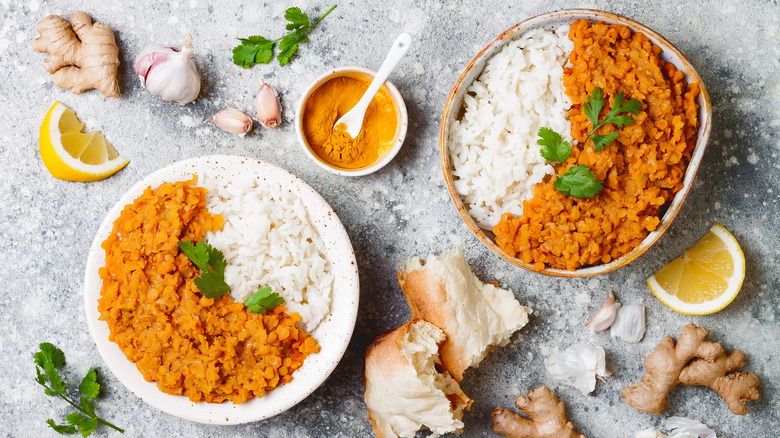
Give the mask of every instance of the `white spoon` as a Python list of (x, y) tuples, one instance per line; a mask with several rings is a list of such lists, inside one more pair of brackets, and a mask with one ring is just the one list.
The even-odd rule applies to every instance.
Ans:
[(345, 131), (354, 139), (358, 136), (362, 128), (364, 117), (369, 104), (408, 49), (411, 42), (411, 37), (408, 33), (403, 33), (398, 36), (379, 70), (366, 91), (356, 105), (349, 111), (335, 122), (334, 129), (342, 123), (346, 126)]

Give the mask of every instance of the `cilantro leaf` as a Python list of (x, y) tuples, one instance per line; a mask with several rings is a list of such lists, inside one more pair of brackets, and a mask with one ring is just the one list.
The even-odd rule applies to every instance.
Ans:
[(266, 286), (266, 287), (261, 288), (253, 295), (244, 301), (245, 306), (249, 312), (265, 314), (267, 312), (284, 303), (286, 301), (277, 293), (272, 291), (270, 287)]
[(90, 369), (83, 379), (79, 387), (79, 391), (87, 398), (92, 399), (96, 398), (99, 393), (100, 388), (100, 384), (97, 383), (97, 374), (94, 368), (90, 368)]
[(597, 126), (599, 114), (604, 104), (603, 93), (600, 88), (595, 88), (592, 92), (587, 98), (588, 102), (583, 105), (584, 111), (586, 115), (590, 120), (593, 127)]
[[(62, 367), (65, 362), (64, 353), (50, 343), (46, 342), (39, 345), (40, 351), (34, 354), (34, 363), (43, 370), (43, 375), (36, 366), (36, 382), (46, 387), (45, 392), (48, 396), (60, 395), (64, 393), (66, 386), (56, 368)], [(46, 381), (50, 382), (50, 387), (46, 385)]]
[(590, 136), (593, 142), (595, 151), (599, 151), (606, 147), (610, 143), (619, 137), (619, 132), (615, 131), (605, 135), (596, 135), (594, 134)]
[(286, 10), (284, 17), (289, 22), (286, 27), (287, 30), (296, 30), (300, 28), (308, 26), (309, 18), (307, 14), (302, 12), (300, 8), (296, 7), (293, 7)]
[(86, 397), (82, 396), (80, 398), (80, 405), (84, 413), (85, 413), (91, 417), (95, 419), (96, 415), (94, 409), (90, 401)]
[(83, 423), (79, 424), (79, 431), (83, 437), (87, 437), (93, 433), (97, 425), (97, 419), (93, 418), (83, 422)]
[(199, 268), (204, 271), (209, 271), (209, 263), (210, 255), (207, 246), (208, 244), (205, 242), (197, 244), (197, 245), (190, 241), (179, 241), (178, 245), (183, 254), (184, 254)]
[(543, 146), (540, 152), (541, 156), (549, 162), (563, 162), (571, 156), (571, 147), (568, 142), (563, 141), (561, 135), (549, 128), (543, 127), (538, 132), (539, 140), (537, 140), (537, 144)]
[(587, 165), (573, 165), (564, 175), (558, 175), (553, 184), (556, 189), (565, 195), (575, 197), (580, 199), (585, 198), (592, 198), (602, 190), (603, 186), (601, 182), (596, 179), (596, 175), (591, 172)]
[(57, 425), (52, 419), (48, 419), (46, 422), (54, 431), (60, 434), (75, 434), (77, 431), (75, 425)]
[(333, 6), (314, 22), (310, 23), (308, 15), (296, 7), (289, 8), (285, 12), (284, 18), (288, 21), (285, 28), (290, 32), (282, 37), (272, 40), (259, 36), (253, 36), (246, 38), (238, 38), (241, 44), (233, 48), (233, 63), (244, 68), (249, 68), (257, 64), (268, 64), (273, 57), (274, 51), (274, 45), (278, 43), (279, 52), (277, 56), (280, 66), (289, 63), (291, 58), (298, 50), (300, 44), (310, 41), (306, 34), (328, 15), (337, 5)]
[(208, 298), (214, 299), (218, 299), (231, 290), (224, 279), (224, 273), (227, 263), (222, 252), (204, 241), (194, 244), (189, 241), (179, 241), (179, 247), (184, 254), (197, 266), (201, 269), (202, 273), (194, 281), (201, 294)]
[(66, 416), (66, 420), (69, 424), (76, 425), (83, 423), (87, 418), (80, 414), (76, 413), (72, 413)]
[(590, 137), (593, 141), (595, 151), (600, 151), (613, 141), (619, 137), (619, 133), (615, 132), (605, 135), (595, 135), (594, 132), (601, 127), (610, 123), (615, 124), (618, 129), (624, 126), (634, 125), (635, 121), (631, 116), (618, 114), (623, 113), (638, 115), (641, 109), (641, 104), (637, 99), (633, 98), (624, 104), (625, 96), (622, 91), (618, 92), (615, 97), (613, 107), (611, 111), (603, 121), (599, 123), (598, 118), (600, 112), (604, 105), (603, 93), (600, 88), (595, 88), (588, 97), (588, 102), (583, 105), (584, 111), (586, 115), (590, 120), (593, 128), (586, 138), (584, 144)]

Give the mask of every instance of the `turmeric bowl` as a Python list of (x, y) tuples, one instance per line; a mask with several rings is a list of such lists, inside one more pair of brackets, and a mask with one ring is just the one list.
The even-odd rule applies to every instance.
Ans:
[[(297, 106), (296, 131), (299, 141), (305, 152), (319, 167), (336, 174), (346, 176), (361, 176), (375, 172), (389, 163), (399, 152), (404, 141), (408, 125), (408, 116), (404, 101), (399, 91), (390, 81), (386, 81), (379, 91), (369, 107), (360, 136), (354, 141), (345, 136), (348, 143), (332, 139), (345, 139), (335, 136), (323, 141), (325, 137), (333, 134), (332, 123), (351, 108), (362, 95), (362, 91), (353, 87), (346, 91), (346, 88), (358, 82), (366, 88), (376, 74), (373, 70), (360, 67), (347, 66), (331, 70), (321, 75), (310, 84), (303, 94)], [(375, 120), (382, 116), (384, 120)], [(343, 145), (349, 148), (340, 149)]]
[[(678, 213), (691, 188), (710, 135), (712, 119), (712, 111), (709, 96), (700, 76), (691, 63), (678, 49), (658, 33), (635, 21), (613, 13), (584, 9), (570, 9), (550, 12), (530, 18), (505, 31), (479, 52), (462, 73), (452, 89), (444, 108), (440, 133), (440, 144), (441, 164), (451, 198), (466, 224), (481, 241), (503, 258), (514, 265), (547, 275), (567, 277), (584, 277), (606, 273), (627, 265), (648, 250), (668, 228)], [(541, 270), (526, 262), (503, 251), (496, 242), (496, 237), (492, 230), (481, 228), (476, 219), (471, 216), (456, 187), (457, 177), (454, 173), (453, 160), (450, 154), (450, 137), (455, 128), (455, 122), (463, 117), (466, 99), (469, 95), (469, 88), (480, 76), (491, 58), (527, 31), (533, 29), (553, 30), (562, 25), (574, 23), (582, 19), (591, 22), (596, 21), (627, 26), (633, 33), (642, 33), (655, 45), (663, 49), (660, 57), (663, 61), (673, 64), (689, 84), (698, 82), (700, 91), (694, 102), (698, 105), (698, 128), (694, 147), (682, 179), (682, 187), (660, 211), (656, 229), (648, 234), (636, 247), (604, 264), (584, 266), (573, 270), (556, 269), (546, 266)]]

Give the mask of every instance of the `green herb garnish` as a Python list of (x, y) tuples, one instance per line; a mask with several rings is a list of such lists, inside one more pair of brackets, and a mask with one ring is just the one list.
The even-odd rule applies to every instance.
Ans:
[(201, 294), (208, 298), (217, 299), (231, 290), (224, 279), (224, 270), (227, 265), (223, 253), (206, 242), (199, 242), (195, 245), (190, 241), (179, 241), (178, 244), (181, 251), (203, 272), (194, 281)]
[(304, 13), (297, 7), (287, 9), (284, 16), (288, 23), (285, 28), (291, 32), (275, 40), (270, 40), (261, 36), (251, 36), (247, 38), (238, 38), (241, 44), (233, 48), (233, 62), (244, 68), (249, 68), (259, 63), (268, 64), (273, 57), (273, 47), (277, 42), (279, 51), (277, 57), (280, 66), (287, 64), (292, 56), (297, 52), (299, 44), (309, 41), (306, 34), (328, 15), (337, 5), (333, 5), (326, 13), (310, 24), (308, 15)]
[(542, 127), (538, 132), (539, 138), (536, 143), (543, 147), (540, 152), (542, 157), (546, 159), (549, 162), (565, 162), (571, 155), (571, 148), (568, 142), (562, 140), (562, 136), (550, 128)]
[(245, 306), (249, 312), (264, 314), (267, 312), (284, 303), (286, 301), (277, 293), (272, 291), (270, 287), (266, 286), (266, 287), (261, 288), (253, 295), (244, 301)]
[(588, 97), (588, 102), (583, 105), (584, 112), (590, 120), (593, 127), (583, 143), (586, 144), (589, 137), (593, 142), (595, 151), (600, 151), (620, 136), (617, 130), (609, 134), (603, 135), (594, 135), (595, 131), (606, 124), (613, 123), (618, 128), (635, 124), (634, 119), (628, 115), (618, 115), (621, 113), (629, 113), (634, 115), (638, 115), (641, 109), (641, 104), (637, 99), (633, 98), (624, 104), (625, 96), (621, 90), (615, 97), (613, 108), (604, 120), (599, 123), (598, 120), (599, 114), (605, 103), (602, 90), (596, 87)]
[(78, 432), (84, 437), (89, 436), (95, 429), (98, 424), (103, 424), (124, 434), (124, 430), (98, 417), (95, 413), (91, 401), (99, 395), (100, 385), (97, 381), (97, 374), (93, 367), (89, 370), (79, 386), (80, 398), (78, 404), (65, 396), (66, 385), (56, 368), (62, 367), (65, 363), (64, 353), (49, 343), (40, 343), (39, 351), (34, 354), (34, 361), (36, 365), (36, 377), (35, 381), (44, 387), (46, 395), (59, 397), (75, 408), (81, 413), (71, 413), (65, 417), (67, 424), (58, 425), (50, 418), (46, 422), (53, 430), (61, 434), (74, 434)]
[(603, 189), (602, 182), (596, 179), (596, 175), (592, 173), (587, 165), (578, 164), (573, 166), (563, 175), (558, 175), (556, 179), (553, 183), (554, 187), (560, 192), (565, 195), (581, 199), (584, 198), (592, 198)]

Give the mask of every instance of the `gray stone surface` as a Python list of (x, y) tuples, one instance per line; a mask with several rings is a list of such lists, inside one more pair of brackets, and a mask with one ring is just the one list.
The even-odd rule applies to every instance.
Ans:
[[(36, 383), (32, 355), (40, 342), (49, 341), (63, 349), (68, 359), (67, 375), (73, 382), (92, 364), (102, 373), (106, 390), (97, 411), (127, 430), (126, 436), (266, 436), (270, 437), (369, 436), (371, 432), (361, 386), (362, 357), (372, 337), (405, 321), (410, 317), (394, 275), (407, 258), (461, 245), (474, 270), (484, 279), (497, 279), (535, 310), (529, 325), (464, 378), (463, 389), (475, 399), (462, 436), (489, 436), (489, 413), (496, 405), (512, 406), (516, 396), (540, 385), (549, 384), (567, 404), (569, 418), (581, 432), (592, 437), (627, 437), (637, 430), (663, 425), (665, 416), (681, 415), (702, 420), (723, 437), (776, 437), (779, 433), (780, 320), (778, 226), (780, 186), (780, 84), (778, 77), (780, 9), (776, 1), (586, 1), (582, 2), (474, 0), (459, 2), (398, 0), (391, 2), (338, 1), (338, 8), (316, 29), (291, 64), (283, 67), (273, 64), (244, 70), (231, 64), (230, 50), (238, 36), (281, 33), (285, 2), (152, 1), (114, 2), (80, 1), (1, 0), (0, 5), (0, 206), (0, 435), (18, 437), (54, 436), (44, 423), (47, 418), (63, 419), (67, 405), (46, 396)], [(124, 388), (102, 362), (87, 331), (82, 296), (84, 264), (94, 233), (111, 205), (136, 181), (162, 166), (187, 157), (216, 153), (242, 154), (272, 162), (304, 178), (330, 202), (350, 234), (359, 261), (362, 303), (350, 350), (327, 382), (314, 394), (283, 415), (256, 424), (222, 427), (187, 422), (155, 410)], [(534, 14), (565, 7), (590, 7), (624, 14), (660, 32), (681, 49), (698, 68), (711, 94), (715, 116), (712, 137), (692, 192), (674, 224), (658, 244), (636, 262), (616, 272), (589, 279), (553, 279), (513, 267), (484, 247), (462, 222), (449, 197), (439, 165), (438, 134), (441, 112), (451, 86), (468, 61), (501, 31)], [(305, 85), (328, 68), (350, 64), (377, 68), (397, 33), (405, 30), (415, 37), (414, 45), (391, 78), (405, 97), (411, 123), (405, 147), (390, 165), (372, 176), (350, 179), (325, 173), (304, 156), (293, 134), (294, 107)], [(618, 394), (621, 388), (641, 378), (643, 357), (666, 335), (676, 336), (688, 321), (710, 328), (714, 340), (747, 353), (750, 369), (762, 378), (762, 396), (744, 417), (733, 416), (715, 393), (703, 388), (676, 388), (664, 417), (652, 417), (628, 407)], [(675, 314), (652, 296), (644, 280), (704, 234), (715, 220), (734, 232), (747, 257), (747, 276), (740, 295), (728, 308), (712, 316), (694, 317)], [(50, 14), (66, 15), (80, 8), (114, 29), (121, 47), (121, 100), (108, 100), (94, 90), (79, 96), (53, 86), (39, 56), (30, 49), (37, 21)], [(100, 129), (132, 163), (108, 180), (86, 184), (57, 181), (44, 168), (37, 145), (39, 122), (56, 99), (71, 107), (90, 129)], [(183, 31), (192, 32), (203, 83), (201, 98), (187, 107), (161, 102), (143, 90), (132, 72), (132, 60), (148, 42), (178, 44)], [(601, 382), (591, 396), (553, 384), (544, 376), (543, 357), (578, 341), (604, 346), (614, 378)], [(245, 139), (216, 130), (210, 123), (196, 124), (220, 109), (233, 106), (253, 114), (254, 94), (262, 77), (281, 91), (285, 124), (278, 130), (256, 129)], [(643, 342), (633, 345), (589, 334), (581, 327), (613, 288), (624, 303), (638, 302), (647, 306), (648, 330)], [(304, 0), (296, 4), (315, 16), (331, 3)], [(97, 437), (113, 433), (101, 426)]]

